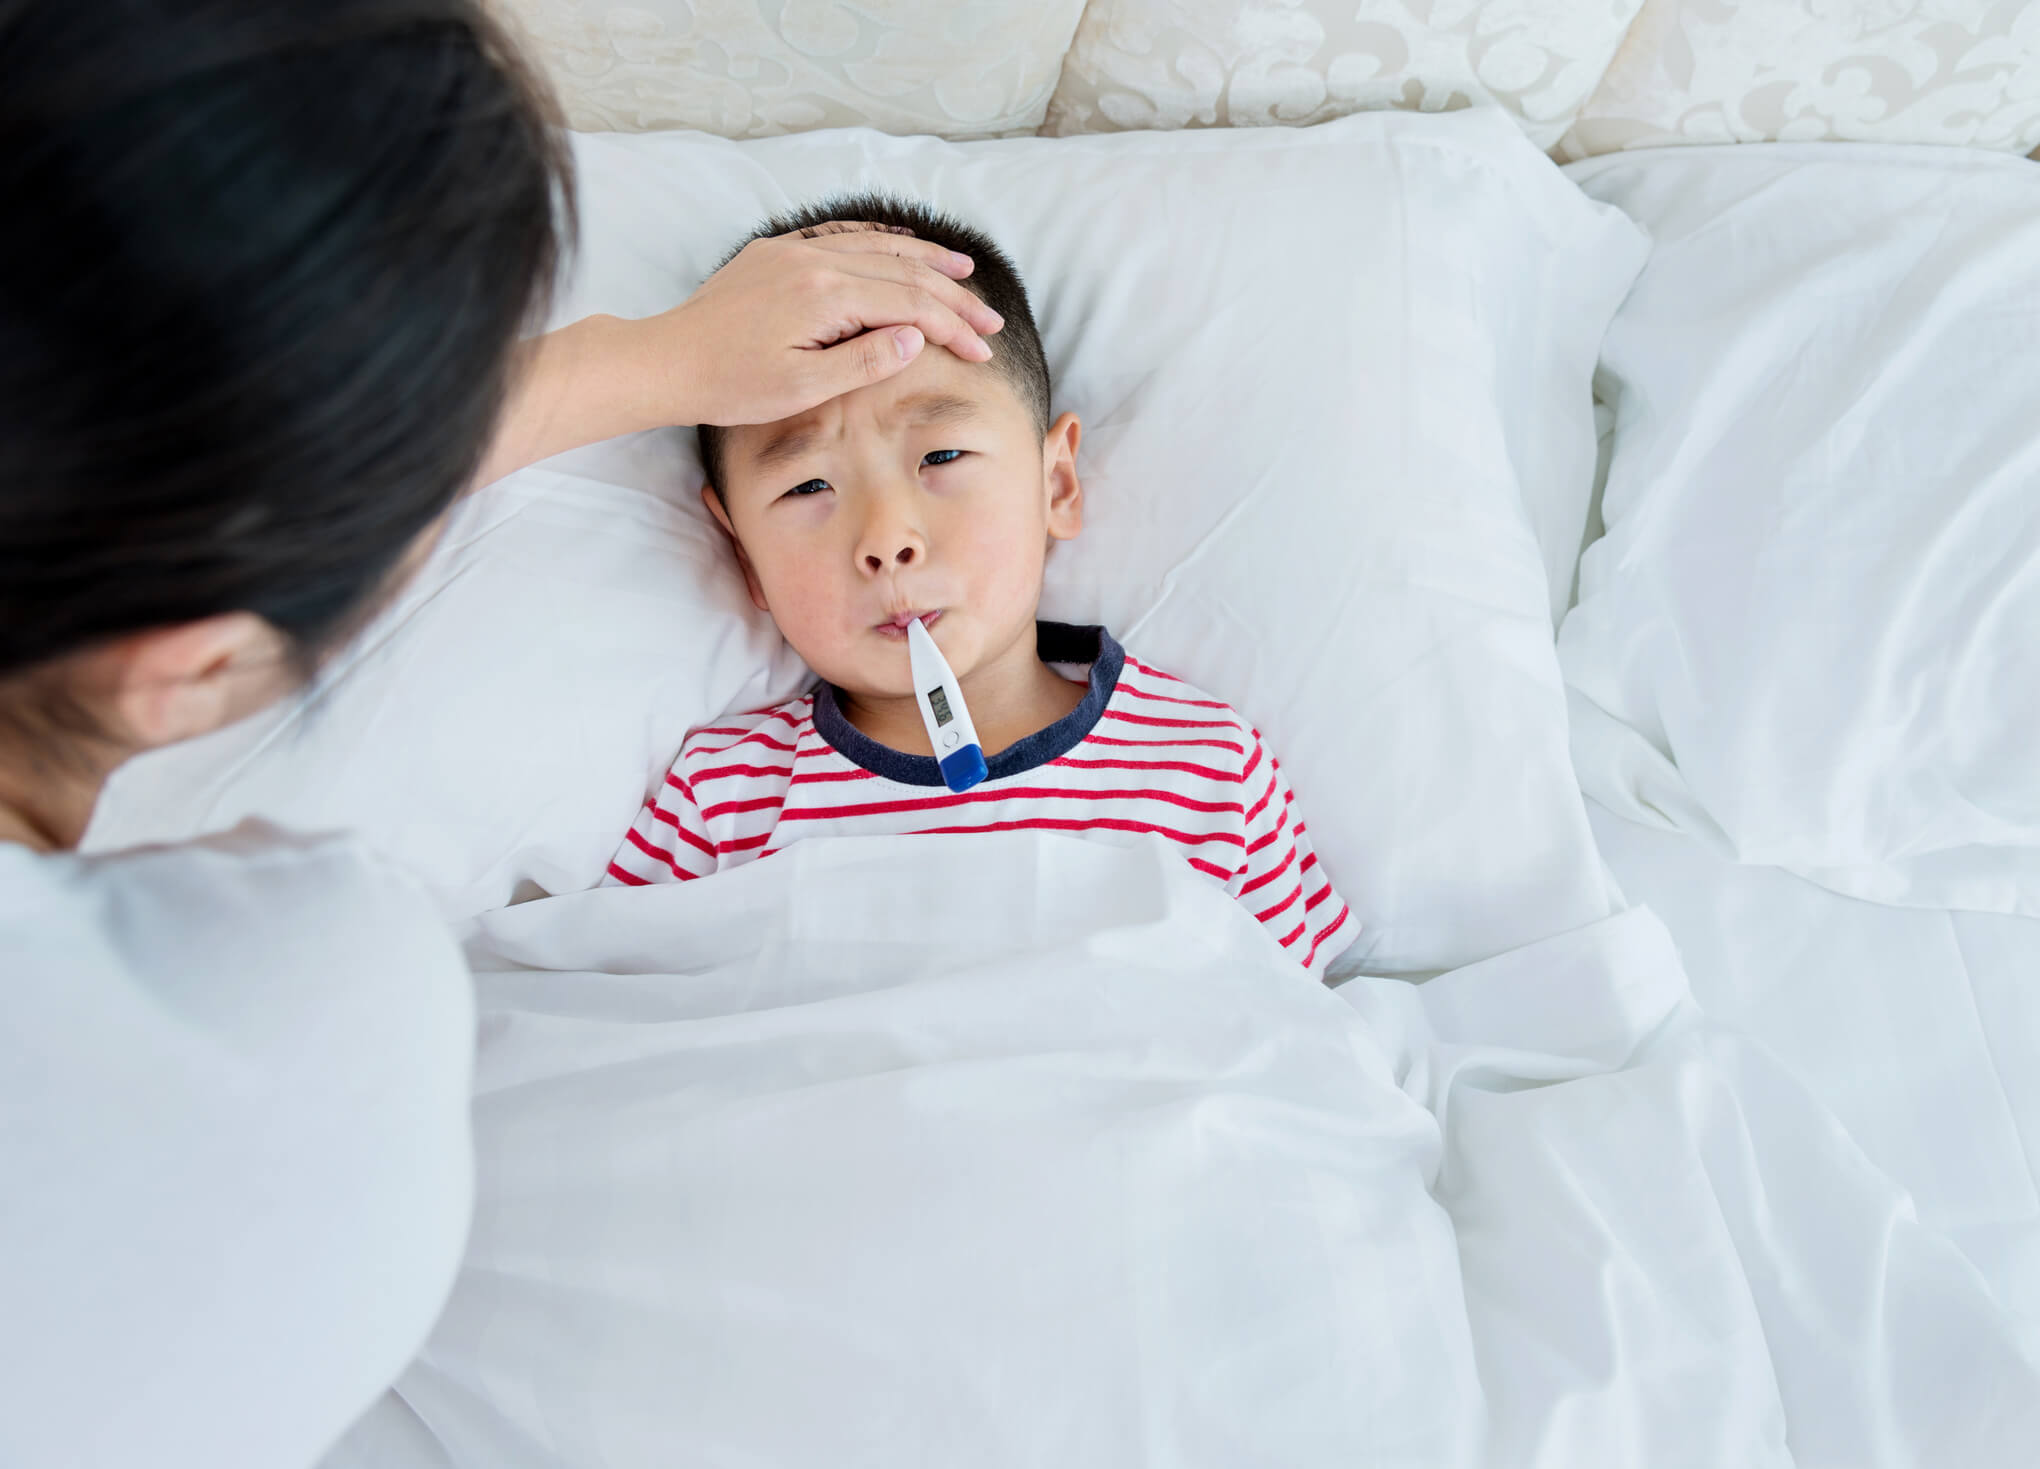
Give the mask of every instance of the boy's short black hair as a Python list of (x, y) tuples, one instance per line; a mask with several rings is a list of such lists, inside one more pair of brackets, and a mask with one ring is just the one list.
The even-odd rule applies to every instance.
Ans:
[[(1002, 316), (1004, 327), (986, 339), (994, 352), (989, 365), (1003, 373), (1030, 410), (1041, 433), (1046, 434), (1050, 421), (1050, 375), (1032, 311), (1017, 266), (983, 231), (919, 201), (872, 191), (831, 196), (764, 221), (725, 255), (723, 265), (754, 240), (810, 229), (832, 221), (870, 223), (907, 231), (918, 238), (971, 257), (975, 269), (960, 283)], [(697, 429), (701, 457), (709, 484), (721, 495), (723, 428), (704, 424)]]

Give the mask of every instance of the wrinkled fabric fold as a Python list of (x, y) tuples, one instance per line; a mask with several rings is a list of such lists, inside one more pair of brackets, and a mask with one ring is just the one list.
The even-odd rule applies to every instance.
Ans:
[(482, 1192), (465, 1270), (432, 1343), (387, 1406), (455, 1465), (745, 1463), (1163, 1465), (1989, 1464), (2027, 1462), (2040, 1448), (2040, 1375), (1973, 1269), (1775, 1063), (1698, 1012), (1662, 924), (1639, 909), (1418, 984), (1362, 977), (1329, 992), (1296, 971), (1248, 914), (1156, 843), (1125, 849), (1013, 832), (976, 838), (817, 840), (702, 883), (540, 900), (478, 919), (469, 935), (483, 1015), (476, 1114)]

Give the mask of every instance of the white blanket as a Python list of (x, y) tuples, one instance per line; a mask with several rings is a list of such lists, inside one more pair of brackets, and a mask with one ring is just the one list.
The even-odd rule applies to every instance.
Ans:
[(1851, 899), (1782, 869), (1735, 863), (1699, 837), (1642, 826), (1597, 806), (1591, 812), (1597, 841), (1625, 896), (1657, 912), (1680, 950), (1696, 1003), (1761, 1044), (1839, 1120), (1870, 1160), (1912, 1194), (1920, 1219), (1962, 1248), (2040, 1350), (2040, 985), (2040, 918), (1879, 905)]
[(2040, 1374), (1974, 1271), (1781, 1070), (1698, 1016), (1662, 926), (1640, 910), (1417, 986), (1362, 979), (1326, 992), (1287, 961), (1248, 915), (1158, 844), (1123, 850), (1031, 833), (973, 838), (816, 841), (704, 883), (551, 898), (485, 916), (471, 934), (484, 1017), (477, 1110), (482, 1198), (465, 1270), (435, 1339), (394, 1396), (335, 1460), (393, 1465), (403, 1433), (455, 1465), (1079, 1466), (2016, 1464), (2040, 1461)]
[(2040, 343), (2040, 167), (1974, 149), (1803, 145), (1648, 149), (1600, 158), (1567, 171), (1592, 196), (1621, 207), (1652, 233), (1652, 258), (1604, 339), (1598, 389), (1616, 413), (1602, 512), (1607, 530), (1579, 562), (1579, 601), (1560, 631), (1575, 764), (1586, 795), (1637, 824), (1693, 835), (1736, 862), (1785, 868), (1842, 893), (1884, 904), (2040, 916), (2040, 767), (2034, 737), (2040, 670), (2040, 424), (2031, 395)]

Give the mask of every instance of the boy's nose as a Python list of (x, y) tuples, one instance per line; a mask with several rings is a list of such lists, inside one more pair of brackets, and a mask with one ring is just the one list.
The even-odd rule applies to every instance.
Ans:
[(900, 566), (909, 566), (918, 558), (919, 552), (914, 544), (908, 542), (899, 545), (888, 558), (872, 550), (867, 550), (863, 558), (867, 569), (874, 574), (885, 571), (889, 565)]
[(912, 566), (926, 559), (927, 545), (913, 513), (895, 504), (872, 507), (857, 545), (857, 555), (860, 566), (867, 575), (878, 576)]

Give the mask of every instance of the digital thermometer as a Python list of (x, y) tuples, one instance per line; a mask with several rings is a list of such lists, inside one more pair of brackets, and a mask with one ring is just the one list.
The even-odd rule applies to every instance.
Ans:
[(906, 627), (916, 699), (945, 784), (953, 793), (966, 791), (986, 778), (987, 768), (981, 747), (955, 676), (920, 619), (915, 617)]

